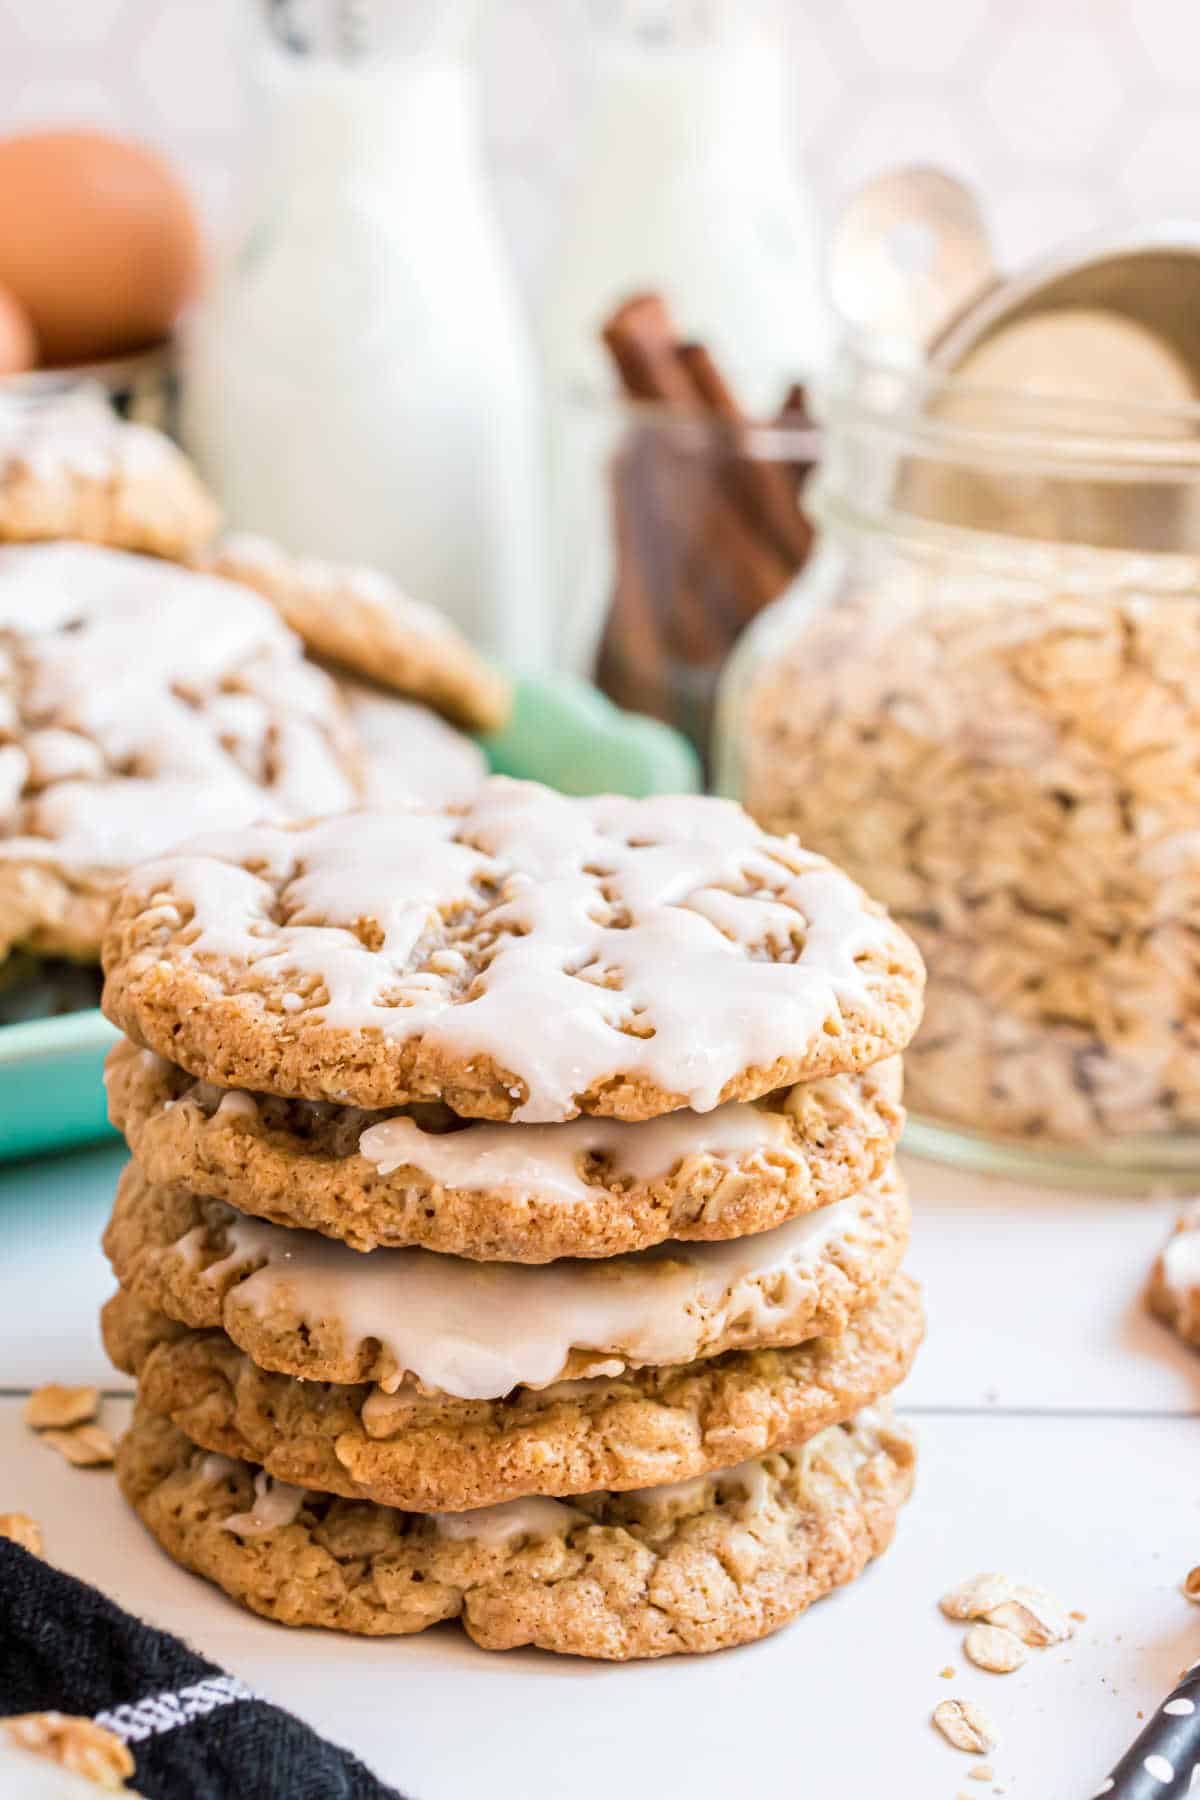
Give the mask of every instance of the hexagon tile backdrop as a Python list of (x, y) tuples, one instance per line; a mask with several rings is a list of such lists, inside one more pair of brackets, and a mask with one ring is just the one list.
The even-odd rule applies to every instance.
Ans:
[[(934, 160), (976, 183), (984, 193), (1001, 256), (1011, 263), (1067, 234), (1130, 218), (1196, 210), (1194, 149), (1200, 84), (1200, 8), (1175, 0), (785, 0), (762, 0), (781, 22), (796, 86), (802, 155), (827, 214), (861, 179), (889, 165)], [(0, 129), (70, 120), (138, 132), (171, 151), (188, 171), (213, 222), (225, 220), (249, 112), (242, 35), (248, 0), (0, 0)], [(525, 279), (535, 284), (570, 152), (572, 122), (586, 86), (568, 0), (484, 0), (487, 127), (501, 210)]]

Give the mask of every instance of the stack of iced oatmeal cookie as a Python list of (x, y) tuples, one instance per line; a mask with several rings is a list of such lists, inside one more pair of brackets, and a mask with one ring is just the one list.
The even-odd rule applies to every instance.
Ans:
[(913, 1452), (885, 1400), (912, 1360), (923, 1328), (915, 1287), (901, 1272), (909, 1209), (891, 1158), (900, 1124), (898, 1056), (917, 1025), (923, 971), (909, 939), (839, 871), (721, 801), (675, 798), (569, 800), (534, 785), (493, 780), (465, 807), (371, 814), (210, 836), (132, 873), (105, 944), (106, 1010), (127, 1035), (109, 1061), (111, 1111), (133, 1149), (105, 1242), (121, 1288), (104, 1312), (109, 1353), (139, 1380), (139, 1410), (118, 1455), (124, 1493), (167, 1552), (257, 1611), (289, 1623), (399, 1635), (457, 1616), (479, 1644), (621, 1658), (721, 1648), (772, 1631), (884, 1549), (911, 1484)]

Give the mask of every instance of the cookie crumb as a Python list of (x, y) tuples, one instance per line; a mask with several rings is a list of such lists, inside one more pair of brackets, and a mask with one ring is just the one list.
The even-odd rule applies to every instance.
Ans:
[(1082, 1611), (1073, 1609), (1069, 1612), (1068, 1617), (1073, 1620), (1079, 1622), (1086, 1622), (1088, 1617), (1086, 1613)]
[(990, 1765), (983, 1763), (977, 1765), (968, 1772), (969, 1778), (981, 1782), (991, 1781), (993, 1777), (993, 1771)]
[(1010, 1673), (1022, 1667), (1028, 1658), (1025, 1648), (1019, 1637), (1005, 1627), (976, 1621), (965, 1635), (963, 1648), (968, 1659), (978, 1667), (993, 1673)]
[(74, 1467), (96, 1467), (110, 1465), (114, 1461), (115, 1449), (111, 1435), (99, 1425), (89, 1423), (78, 1426), (71, 1430), (50, 1429), (42, 1432), (41, 1439), (60, 1452)]
[(32, 1392), (26, 1404), (23, 1415), (25, 1424), (37, 1432), (52, 1428), (68, 1428), (94, 1420), (99, 1410), (99, 1390), (92, 1386), (70, 1387), (54, 1382), (39, 1387)]
[(947, 1664), (939, 1672), (941, 1679), (953, 1679), (956, 1673), (955, 1666)]
[(43, 1556), (43, 1545), (41, 1531), (37, 1521), (28, 1515), (18, 1512), (0, 1514), (0, 1537), (14, 1542), (35, 1556)]
[(997, 1729), (984, 1710), (971, 1701), (955, 1698), (940, 1702), (933, 1711), (932, 1722), (951, 1745), (964, 1751), (975, 1754), (995, 1748), (999, 1741)]

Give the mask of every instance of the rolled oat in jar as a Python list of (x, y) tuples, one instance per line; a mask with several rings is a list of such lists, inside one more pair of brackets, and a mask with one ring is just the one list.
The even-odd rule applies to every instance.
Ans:
[(719, 777), (771, 831), (793, 831), (867, 884), (917, 939), (930, 967), (925, 1022), (907, 1058), (907, 1100), (918, 1121), (917, 1146), (1039, 1175), (1095, 1175), (1103, 1166), (1148, 1182), (1200, 1163), (1200, 412), (1078, 407), (1025, 397), (984, 413), (963, 404), (951, 381), (884, 373), (859, 361), (843, 372), (831, 410), (829, 455), (815, 504), (824, 537), (808, 574), (744, 640), (723, 692)]

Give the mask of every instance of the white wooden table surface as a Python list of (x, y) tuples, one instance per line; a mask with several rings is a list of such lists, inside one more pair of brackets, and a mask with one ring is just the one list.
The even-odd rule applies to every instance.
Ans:
[[(383, 1776), (419, 1800), (662, 1800), (770, 1792), (791, 1800), (979, 1800), (999, 1789), (1019, 1800), (1068, 1800), (1088, 1795), (1185, 1663), (1200, 1655), (1200, 1613), (1178, 1594), (1180, 1578), (1200, 1557), (1200, 1363), (1141, 1311), (1140, 1286), (1173, 1212), (1172, 1202), (1063, 1195), (965, 1176), (909, 1159), (917, 1218), (911, 1266), (925, 1283), (931, 1334), (902, 1404), (920, 1433), (920, 1482), (892, 1552), (861, 1580), (765, 1644), (710, 1658), (608, 1668), (529, 1652), (487, 1656), (450, 1626), (408, 1641), (360, 1642), (258, 1622), (167, 1561), (124, 1510), (111, 1475), (70, 1470), (20, 1425), (23, 1392), (48, 1378), (122, 1388), (99, 1349), (95, 1315), (111, 1284), (97, 1245), (121, 1155), (103, 1149), (0, 1170), (0, 1510), (25, 1510), (43, 1522), (48, 1556), (191, 1643), (357, 1752)], [(935, 1601), (948, 1586), (987, 1567), (1033, 1578), (1088, 1616), (1072, 1643), (1039, 1654), (1007, 1678), (972, 1669)], [(975, 1760), (948, 1747), (927, 1723), (934, 1703), (951, 1694), (977, 1699), (1002, 1731), (989, 1784), (967, 1779)], [(128, 1403), (112, 1398), (104, 1416), (119, 1425)]]

